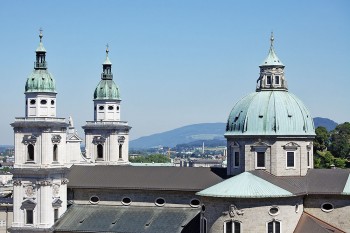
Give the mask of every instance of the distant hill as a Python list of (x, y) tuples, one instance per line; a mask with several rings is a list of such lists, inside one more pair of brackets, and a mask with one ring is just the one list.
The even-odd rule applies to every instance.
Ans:
[[(150, 148), (158, 146), (164, 146), (173, 147), (179, 144), (185, 144), (192, 143), (196, 144), (201, 141), (205, 141), (206, 145), (213, 139), (213, 143), (217, 144), (219, 140), (224, 140), (223, 134), (225, 133), (226, 123), (202, 123), (200, 124), (195, 124), (182, 127), (161, 133), (154, 134), (149, 136), (146, 136), (130, 141), (130, 148), (137, 149), (143, 149)], [(337, 125), (337, 123), (327, 118), (315, 117), (314, 122), (316, 128), (319, 126), (324, 126), (329, 131), (334, 129)]]
[(339, 124), (337, 123), (332, 120), (327, 118), (315, 117), (314, 120), (315, 128), (320, 127), (318, 126), (322, 126), (324, 127), (329, 131), (336, 129), (334, 128)]
[(224, 140), (223, 133), (224, 135), (226, 124), (224, 123), (202, 123), (200, 124), (195, 124), (182, 127), (172, 130), (161, 133), (154, 134), (149, 136), (145, 136), (135, 140), (130, 141), (130, 147), (135, 149), (140, 148), (149, 148), (159, 146), (166, 146), (173, 147), (179, 144), (184, 144), (200, 140), (208, 140), (219, 139)]

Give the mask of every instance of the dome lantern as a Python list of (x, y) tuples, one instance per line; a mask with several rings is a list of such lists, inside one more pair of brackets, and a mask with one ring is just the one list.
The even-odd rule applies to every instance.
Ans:
[(274, 49), (274, 38), (273, 33), (271, 33), (270, 42), (270, 47), (268, 55), (264, 61), (259, 67), (260, 67), (260, 75), (257, 81), (257, 84), (256, 91), (273, 90), (281, 90), (286, 91), (288, 90), (287, 85), (287, 81), (285, 80), (284, 69), (285, 66), (283, 64), (277, 56)]

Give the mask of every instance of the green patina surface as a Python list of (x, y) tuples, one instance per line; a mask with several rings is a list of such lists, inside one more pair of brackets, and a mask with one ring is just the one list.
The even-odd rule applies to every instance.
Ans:
[(240, 174), (208, 188), (197, 193), (197, 195), (201, 196), (220, 197), (248, 198), (254, 198), (277, 197), (283, 197), (294, 196), (292, 193), (273, 184), (267, 181), (248, 172), (245, 172)]
[(271, 45), (268, 55), (266, 58), (260, 66), (284, 66), (283, 64), (278, 57), (274, 50), (273, 46)]
[(94, 99), (97, 100), (120, 100), (120, 96), (119, 89), (113, 80), (107, 79), (102, 79), (97, 86), (94, 93)]
[(39, 70), (41, 69), (38, 69), (33, 71), (29, 77), (26, 82), (25, 88), (25, 92), (56, 92), (55, 81), (52, 75), (45, 69)]
[(299, 99), (292, 93), (284, 91), (271, 90), (273, 91), (263, 91), (251, 93), (236, 103), (231, 112), (228, 119), (225, 136), (236, 135), (297, 135), (314, 136), (315, 132), (313, 120), (309, 111), (300, 99)]
[(349, 176), (343, 190), (343, 194), (346, 195), (350, 195), (350, 174)]

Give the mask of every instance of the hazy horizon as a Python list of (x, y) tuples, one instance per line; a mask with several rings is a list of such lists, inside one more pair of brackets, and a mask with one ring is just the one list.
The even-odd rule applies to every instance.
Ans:
[(16, 117), (24, 117), (24, 85), (33, 68), (35, 52), (39, 42), (39, 27), (43, 28), (43, 42), (47, 52), (48, 71), (55, 77), (57, 92), (57, 117), (67, 117), (72, 116), (80, 137), (84, 136), (81, 127), (87, 120), (93, 120), (93, 93), (99, 81), (105, 54), (105, 44), (109, 44), (114, 79), (121, 91), (121, 120), (129, 122), (131, 140), (141, 137), (195, 123), (226, 122), (229, 112), (237, 101), (254, 91), (259, 73), (259, 66), (268, 53), (270, 32), (274, 32), (276, 53), (284, 64), (289, 91), (297, 95), (309, 109), (313, 117), (329, 118), (339, 123), (349, 121), (350, 110), (347, 106), (349, 81), (350, 47), (350, 1), (339, 1), (315, 0), (302, 2), (260, 1), (139, 1), (64, 1), (57, 2), (21, 1), (3, 1), (0, 11), (0, 23), (3, 35), (0, 39), (1, 52), (0, 59), (1, 65), (0, 74), (2, 83), (0, 87), (1, 99), (0, 144), (13, 145), (13, 131), (10, 125)]

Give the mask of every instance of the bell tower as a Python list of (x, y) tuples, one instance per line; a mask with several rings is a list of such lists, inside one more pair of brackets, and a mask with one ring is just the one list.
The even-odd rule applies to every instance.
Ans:
[(102, 66), (103, 70), (101, 75), (101, 79), (94, 92), (94, 121), (87, 121), (86, 125), (82, 126), (85, 132), (86, 153), (86, 157), (97, 164), (107, 164), (122, 165), (129, 164), (128, 155), (129, 131), (131, 128), (126, 121), (120, 121), (120, 113), (121, 109), (120, 104), (121, 100), (118, 86), (113, 82), (112, 64), (109, 58), (109, 47), (107, 44), (106, 53), (106, 58)]
[(66, 138), (68, 125), (65, 119), (56, 117), (56, 93), (54, 77), (47, 71), (46, 52), (42, 42), (43, 35), (40, 29), (40, 41), (39, 46), (36, 51), (36, 60), (34, 64), (34, 70), (27, 80), (25, 87), (25, 92), (26, 106), (25, 117), (19, 117), (10, 125), (14, 128), (15, 160), (13, 174), (13, 205), (14, 217), (11, 232), (23, 232), (44, 231), (52, 226), (57, 219), (66, 211), (67, 201), (67, 176), (68, 168), (66, 164)]

